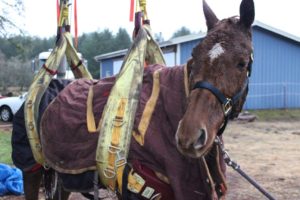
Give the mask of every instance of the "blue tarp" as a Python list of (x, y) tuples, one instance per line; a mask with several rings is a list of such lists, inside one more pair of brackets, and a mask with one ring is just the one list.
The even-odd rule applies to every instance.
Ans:
[(20, 169), (12, 167), (8, 165), (4, 164), (0, 164), (0, 196), (2, 196), (6, 194), (9, 194), (20, 195), (24, 193), (23, 186), (23, 182), (22, 173)]

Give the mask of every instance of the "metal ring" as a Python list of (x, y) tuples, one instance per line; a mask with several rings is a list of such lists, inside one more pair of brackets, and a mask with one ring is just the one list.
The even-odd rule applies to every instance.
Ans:
[(126, 164), (127, 163), (127, 159), (125, 157), (115, 160), (115, 165), (117, 168), (122, 166)]
[(121, 148), (117, 146), (115, 146), (111, 144), (110, 146), (109, 144), (108, 151), (109, 153), (116, 154), (120, 152), (121, 150)]
[[(103, 173), (106, 178), (111, 179), (115, 177), (116, 175), (116, 174), (115, 170), (107, 167), (107, 168), (103, 170)], [(112, 174), (110, 175), (106, 174), (108, 173)]]
[(124, 122), (123, 117), (121, 118), (116, 116), (113, 120), (112, 126), (117, 127), (121, 127), (125, 124), (125, 120)]

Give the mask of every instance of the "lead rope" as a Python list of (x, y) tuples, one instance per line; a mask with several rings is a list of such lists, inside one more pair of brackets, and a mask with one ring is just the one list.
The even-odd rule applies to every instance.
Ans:
[(238, 162), (233, 161), (230, 157), (228, 153), (225, 149), (223, 144), (219, 137), (217, 136), (215, 140), (215, 143), (220, 147), (223, 157), (224, 160), (227, 165), (231, 167), (236, 171), (243, 177), (258, 190), (265, 196), (270, 200), (275, 200), (275, 198), (268, 192), (263, 188), (253, 179), (244, 172), (237, 163)]

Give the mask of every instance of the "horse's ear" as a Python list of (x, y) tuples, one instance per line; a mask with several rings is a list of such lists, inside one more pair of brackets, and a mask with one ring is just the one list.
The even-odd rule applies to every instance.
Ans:
[(246, 27), (246, 28), (250, 28), (254, 20), (255, 15), (255, 11), (254, 4), (253, 0), (244, 0), (241, 2), (240, 9), (240, 23)]
[(207, 25), (208, 31), (212, 29), (219, 20), (218, 19), (214, 13), (208, 5), (205, 0), (203, 0), (203, 11), (206, 19), (206, 23)]

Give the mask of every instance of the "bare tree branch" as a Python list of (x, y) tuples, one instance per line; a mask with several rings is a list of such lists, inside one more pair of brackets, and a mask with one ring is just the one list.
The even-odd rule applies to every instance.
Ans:
[(0, 0), (0, 36), (7, 36), (13, 34), (19, 34), (17, 33), (23, 34), (22, 27), (18, 22), (18, 21), (22, 21), (22, 15), (24, 10), (23, 1), (24, 0), (16, 0), (12, 1), (8, 0)]

